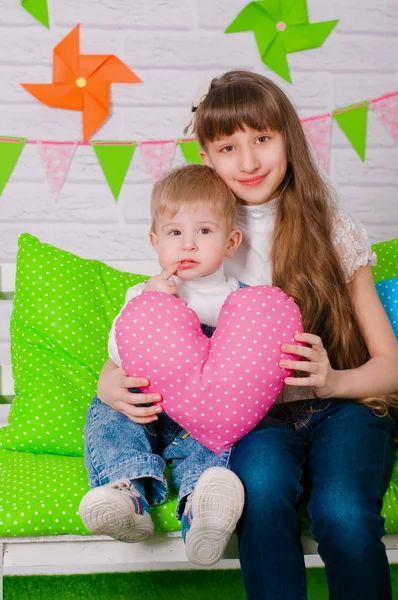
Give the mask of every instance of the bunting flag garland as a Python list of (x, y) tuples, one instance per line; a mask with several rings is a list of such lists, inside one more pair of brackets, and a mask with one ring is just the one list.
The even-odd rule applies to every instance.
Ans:
[(176, 140), (169, 140), (171, 141), (151, 142), (142, 142), (140, 145), (141, 151), (147, 170), (151, 175), (154, 182), (155, 183), (165, 174), (170, 170), (173, 162), (176, 145)]
[(54, 201), (57, 201), (61, 192), (70, 164), (75, 152), (77, 145), (76, 143), (68, 144), (50, 144), (52, 143), (37, 141), (39, 153), (45, 169), (52, 197), (53, 197)]
[(365, 101), (333, 111), (332, 115), (350, 142), (360, 158), (363, 162), (365, 161), (366, 149), (367, 125), (368, 103), (369, 102)]
[(398, 92), (394, 92), (370, 101), (370, 106), (390, 132), (396, 141), (398, 142)]
[(24, 146), (26, 139), (24, 138), (1, 137), (0, 140), (0, 197), (4, 189), (18, 160)]
[[(202, 163), (198, 141), (192, 138), (188, 139), (181, 138), (165, 140), (136, 142), (132, 140), (120, 141), (48, 141), (32, 140), (16, 137), (0, 136), (0, 197), (26, 144), (34, 144), (38, 147), (45, 169), (52, 196), (57, 201), (72, 159), (77, 146), (92, 146), (114, 199), (117, 201), (137, 146), (139, 145), (147, 171), (156, 183), (173, 165), (176, 146), (178, 143), (185, 161), (190, 164)], [(324, 170), (329, 171), (331, 144), (331, 135), (333, 119), (339, 125), (361, 160), (365, 161), (368, 106), (375, 112), (391, 133), (394, 139), (398, 142), (398, 90), (380, 97), (338, 109), (330, 113), (301, 120), (304, 132)]]
[(185, 160), (188, 164), (203, 164), (200, 154), (199, 147), (199, 143), (195, 140), (187, 140), (179, 139), (178, 142), (180, 148), (182, 152), (183, 156)]
[(136, 142), (93, 141), (92, 145), (100, 165), (113, 196), (116, 202), (117, 202), (122, 186), (136, 148)]
[(21, 0), (21, 4), (24, 9), (39, 22), (46, 27), (49, 28), (49, 20), (47, 0)]
[(302, 126), (307, 139), (312, 147), (323, 169), (328, 173), (330, 166), (330, 153), (331, 143), (332, 121), (332, 116), (328, 114), (323, 116), (306, 119), (302, 121)]

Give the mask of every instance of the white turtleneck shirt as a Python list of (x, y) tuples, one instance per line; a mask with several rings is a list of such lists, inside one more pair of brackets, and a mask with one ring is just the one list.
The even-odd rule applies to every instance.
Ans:
[[(188, 305), (198, 316), (201, 323), (214, 327), (216, 326), (219, 313), (226, 298), (229, 294), (239, 288), (239, 282), (232, 277), (226, 277), (224, 273), (224, 267), (222, 267), (212, 274), (192, 280), (184, 280), (176, 276), (171, 277), (176, 283), (178, 290), (178, 296), (186, 301)], [(120, 360), (115, 337), (115, 324), (120, 312), (113, 323), (108, 342), (108, 348), (109, 356), (116, 365), (121, 366)], [(121, 310), (124, 308), (131, 299), (143, 293), (145, 289), (145, 282), (134, 286), (128, 289), (126, 295), (125, 303)]]
[(233, 259), (225, 261), (225, 272), (227, 276), (231, 276), (248, 285), (272, 285), (272, 273), (270, 259), (271, 246), (276, 212), (279, 197), (264, 204), (255, 207), (243, 205), (239, 207), (237, 222), (237, 228), (242, 232), (243, 236), (242, 242), (234, 255)]

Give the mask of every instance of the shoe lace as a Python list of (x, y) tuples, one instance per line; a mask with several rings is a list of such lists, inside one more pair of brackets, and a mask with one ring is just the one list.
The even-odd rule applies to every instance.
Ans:
[(122, 479), (112, 483), (112, 488), (117, 489), (121, 491), (127, 491), (133, 496), (138, 498), (140, 495), (138, 491), (135, 488), (131, 481), (127, 479)]
[(184, 509), (184, 514), (187, 515), (189, 511), (192, 504), (192, 499), (193, 493), (192, 493), (187, 496), (187, 497)]

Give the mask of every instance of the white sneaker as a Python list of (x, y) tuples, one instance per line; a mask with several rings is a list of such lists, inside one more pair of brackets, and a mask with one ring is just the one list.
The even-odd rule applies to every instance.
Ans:
[(106, 485), (91, 489), (81, 500), (79, 508), (80, 517), (88, 530), (99, 535), (107, 535), (121, 541), (128, 542), (137, 542), (143, 540), (154, 533), (154, 526), (151, 518), (149, 505), (145, 498), (139, 493), (129, 479), (121, 479)]
[(218, 562), (222, 557), (228, 542), (242, 513), (244, 505), (244, 488), (239, 478), (230, 470), (220, 467), (212, 467), (205, 471), (199, 479), (192, 494), (188, 497), (182, 521), (183, 538), (186, 546), (186, 554), (189, 561), (200, 566), (210, 566)]

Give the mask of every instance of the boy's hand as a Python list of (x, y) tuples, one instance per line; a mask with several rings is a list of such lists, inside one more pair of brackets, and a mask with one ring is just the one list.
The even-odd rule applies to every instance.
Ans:
[[(146, 378), (128, 377), (123, 370), (112, 363), (112, 367), (105, 368), (101, 374), (98, 384), (97, 394), (101, 401), (124, 415), (134, 422), (141, 424), (146, 424), (158, 419), (158, 414), (162, 412), (161, 403), (162, 399), (159, 393), (148, 394), (142, 393), (133, 393), (129, 392), (129, 388), (144, 388), (150, 384)], [(149, 407), (136, 406), (145, 403), (154, 403), (154, 405)]]
[(170, 279), (177, 271), (176, 265), (168, 267), (168, 269), (164, 269), (160, 274), (152, 277), (147, 281), (144, 292), (153, 291), (161, 292), (172, 295), (177, 295), (177, 291), (178, 292), (176, 283)]

